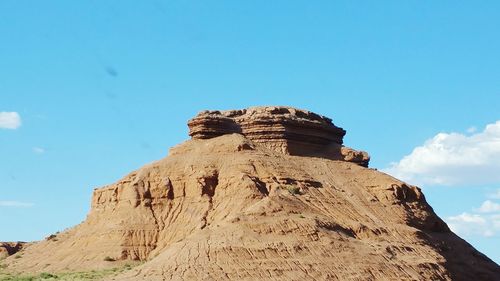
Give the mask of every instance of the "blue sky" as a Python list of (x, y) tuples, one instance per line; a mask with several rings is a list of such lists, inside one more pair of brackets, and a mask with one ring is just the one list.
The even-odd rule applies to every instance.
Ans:
[(40, 239), (49, 234), (74, 225), (85, 219), (93, 188), (116, 181), (130, 171), (166, 155), (170, 147), (188, 138), (186, 121), (201, 110), (240, 108), (257, 105), (288, 105), (306, 109), (331, 117), (336, 124), (347, 129), (346, 145), (371, 152), (371, 166), (389, 172), (421, 186), (434, 209), (464, 238), (496, 261), (500, 263), (500, 159), (500, 54), (500, 3), (496, 1), (386, 1), (382, 2), (327, 1), (27, 1), (0, 0), (0, 203), (0, 241)]

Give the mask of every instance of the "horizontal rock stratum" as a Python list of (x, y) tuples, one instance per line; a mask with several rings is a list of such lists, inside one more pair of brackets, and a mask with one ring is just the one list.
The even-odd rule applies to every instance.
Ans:
[(108, 280), (499, 280), (500, 267), (452, 232), (427, 203), (421, 189), (367, 167), (368, 155), (343, 146), (344, 130), (334, 126), (330, 119), (306, 111), (283, 107), (261, 107), (232, 111), (205, 111), (189, 121), (191, 139), (171, 149), (167, 157), (138, 169), (115, 183), (95, 190), (90, 211), (85, 221), (74, 227), (28, 246), (20, 252), (20, 258), (8, 257), (4, 262), (10, 272), (51, 272), (100, 269), (139, 260), (142, 264)]
[(271, 107), (256, 107), (240, 110), (216, 111), (203, 111), (188, 122), (190, 136), (194, 139), (207, 139), (233, 133), (241, 134), (250, 140), (272, 149), (286, 154), (306, 156), (318, 156), (335, 160), (343, 160), (357, 163), (363, 166), (368, 166), (369, 158), (367, 152), (359, 152), (343, 146), (343, 138), (347, 131), (334, 125), (330, 118), (307, 111), (294, 108), (270, 106)]

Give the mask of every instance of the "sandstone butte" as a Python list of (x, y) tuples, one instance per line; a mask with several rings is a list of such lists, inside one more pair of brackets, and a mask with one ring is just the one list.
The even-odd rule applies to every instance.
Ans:
[(419, 188), (368, 167), (369, 157), (367, 153), (354, 150), (343, 145), (344, 130), (334, 125), (331, 119), (307, 111), (286, 107), (255, 107), (242, 110), (202, 112), (188, 122), (191, 139), (171, 149), (168, 157), (140, 168), (113, 184), (94, 190), (90, 211), (85, 221), (74, 227), (25, 246), (16, 257), (11, 255), (3, 261), (10, 272), (57, 272), (101, 269), (140, 260), (137, 266), (108, 280), (500, 280), (500, 267), (451, 231), (443, 220), (436, 215)]

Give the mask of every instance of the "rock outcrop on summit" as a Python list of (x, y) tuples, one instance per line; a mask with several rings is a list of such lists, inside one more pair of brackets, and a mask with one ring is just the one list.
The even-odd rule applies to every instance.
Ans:
[(337, 160), (343, 160), (357, 163), (363, 166), (368, 166), (369, 157), (366, 152), (357, 151), (343, 146), (343, 138), (347, 131), (334, 125), (331, 119), (308, 111), (287, 107), (255, 107), (241, 110), (215, 111), (203, 111), (188, 122), (190, 136), (194, 139), (207, 139), (233, 133), (241, 134), (250, 140), (277, 151), (291, 155), (316, 156)]
[(499, 280), (500, 267), (452, 232), (434, 212), (420, 189), (373, 169), (367, 168), (368, 155), (343, 146), (344, 130), (335, 126), (330, 119), (307, 111), (283, 107), (262, 107), (231, 111), (204, 111), (188, 122), (192, 139), (172, 148), (167, 157), (138, 169), (113, 184), (94, 190), (91, 209), (85, 221), (72, 228), (27, 246), (19, 258), (7, 257), (4, 262), (10, 272), (54, 272), (105, 268), (136, 261), (142, 264), (107, 280)]

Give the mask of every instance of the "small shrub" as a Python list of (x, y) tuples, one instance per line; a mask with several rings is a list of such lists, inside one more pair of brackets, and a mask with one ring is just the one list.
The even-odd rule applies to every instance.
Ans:
[(49, 273), (44, 272), (40, 274), (39, 277), (43, 279), (47, 279), (54, 278), (54, 279), (58, 278), (57, 276)]
[[(56, 239), (56, 237), (58, 237), (54, 234), (52, 234), (48, 236), (44, 239), (46, 239), (48, 241)], [(56, 241), (58, 240), (54, 240)]]
[(13, 257), (16, 259), (18, 259), (22, 257), (23, 256), (19, 254)]
[(292, 195), (300, 195), (300, 188), (296, 186), (288, 186), (287, 189)]
[(115, 259), (111, 257), (107, 256), (104, 258), (104, 261), (112, 262), (116, 260)]

